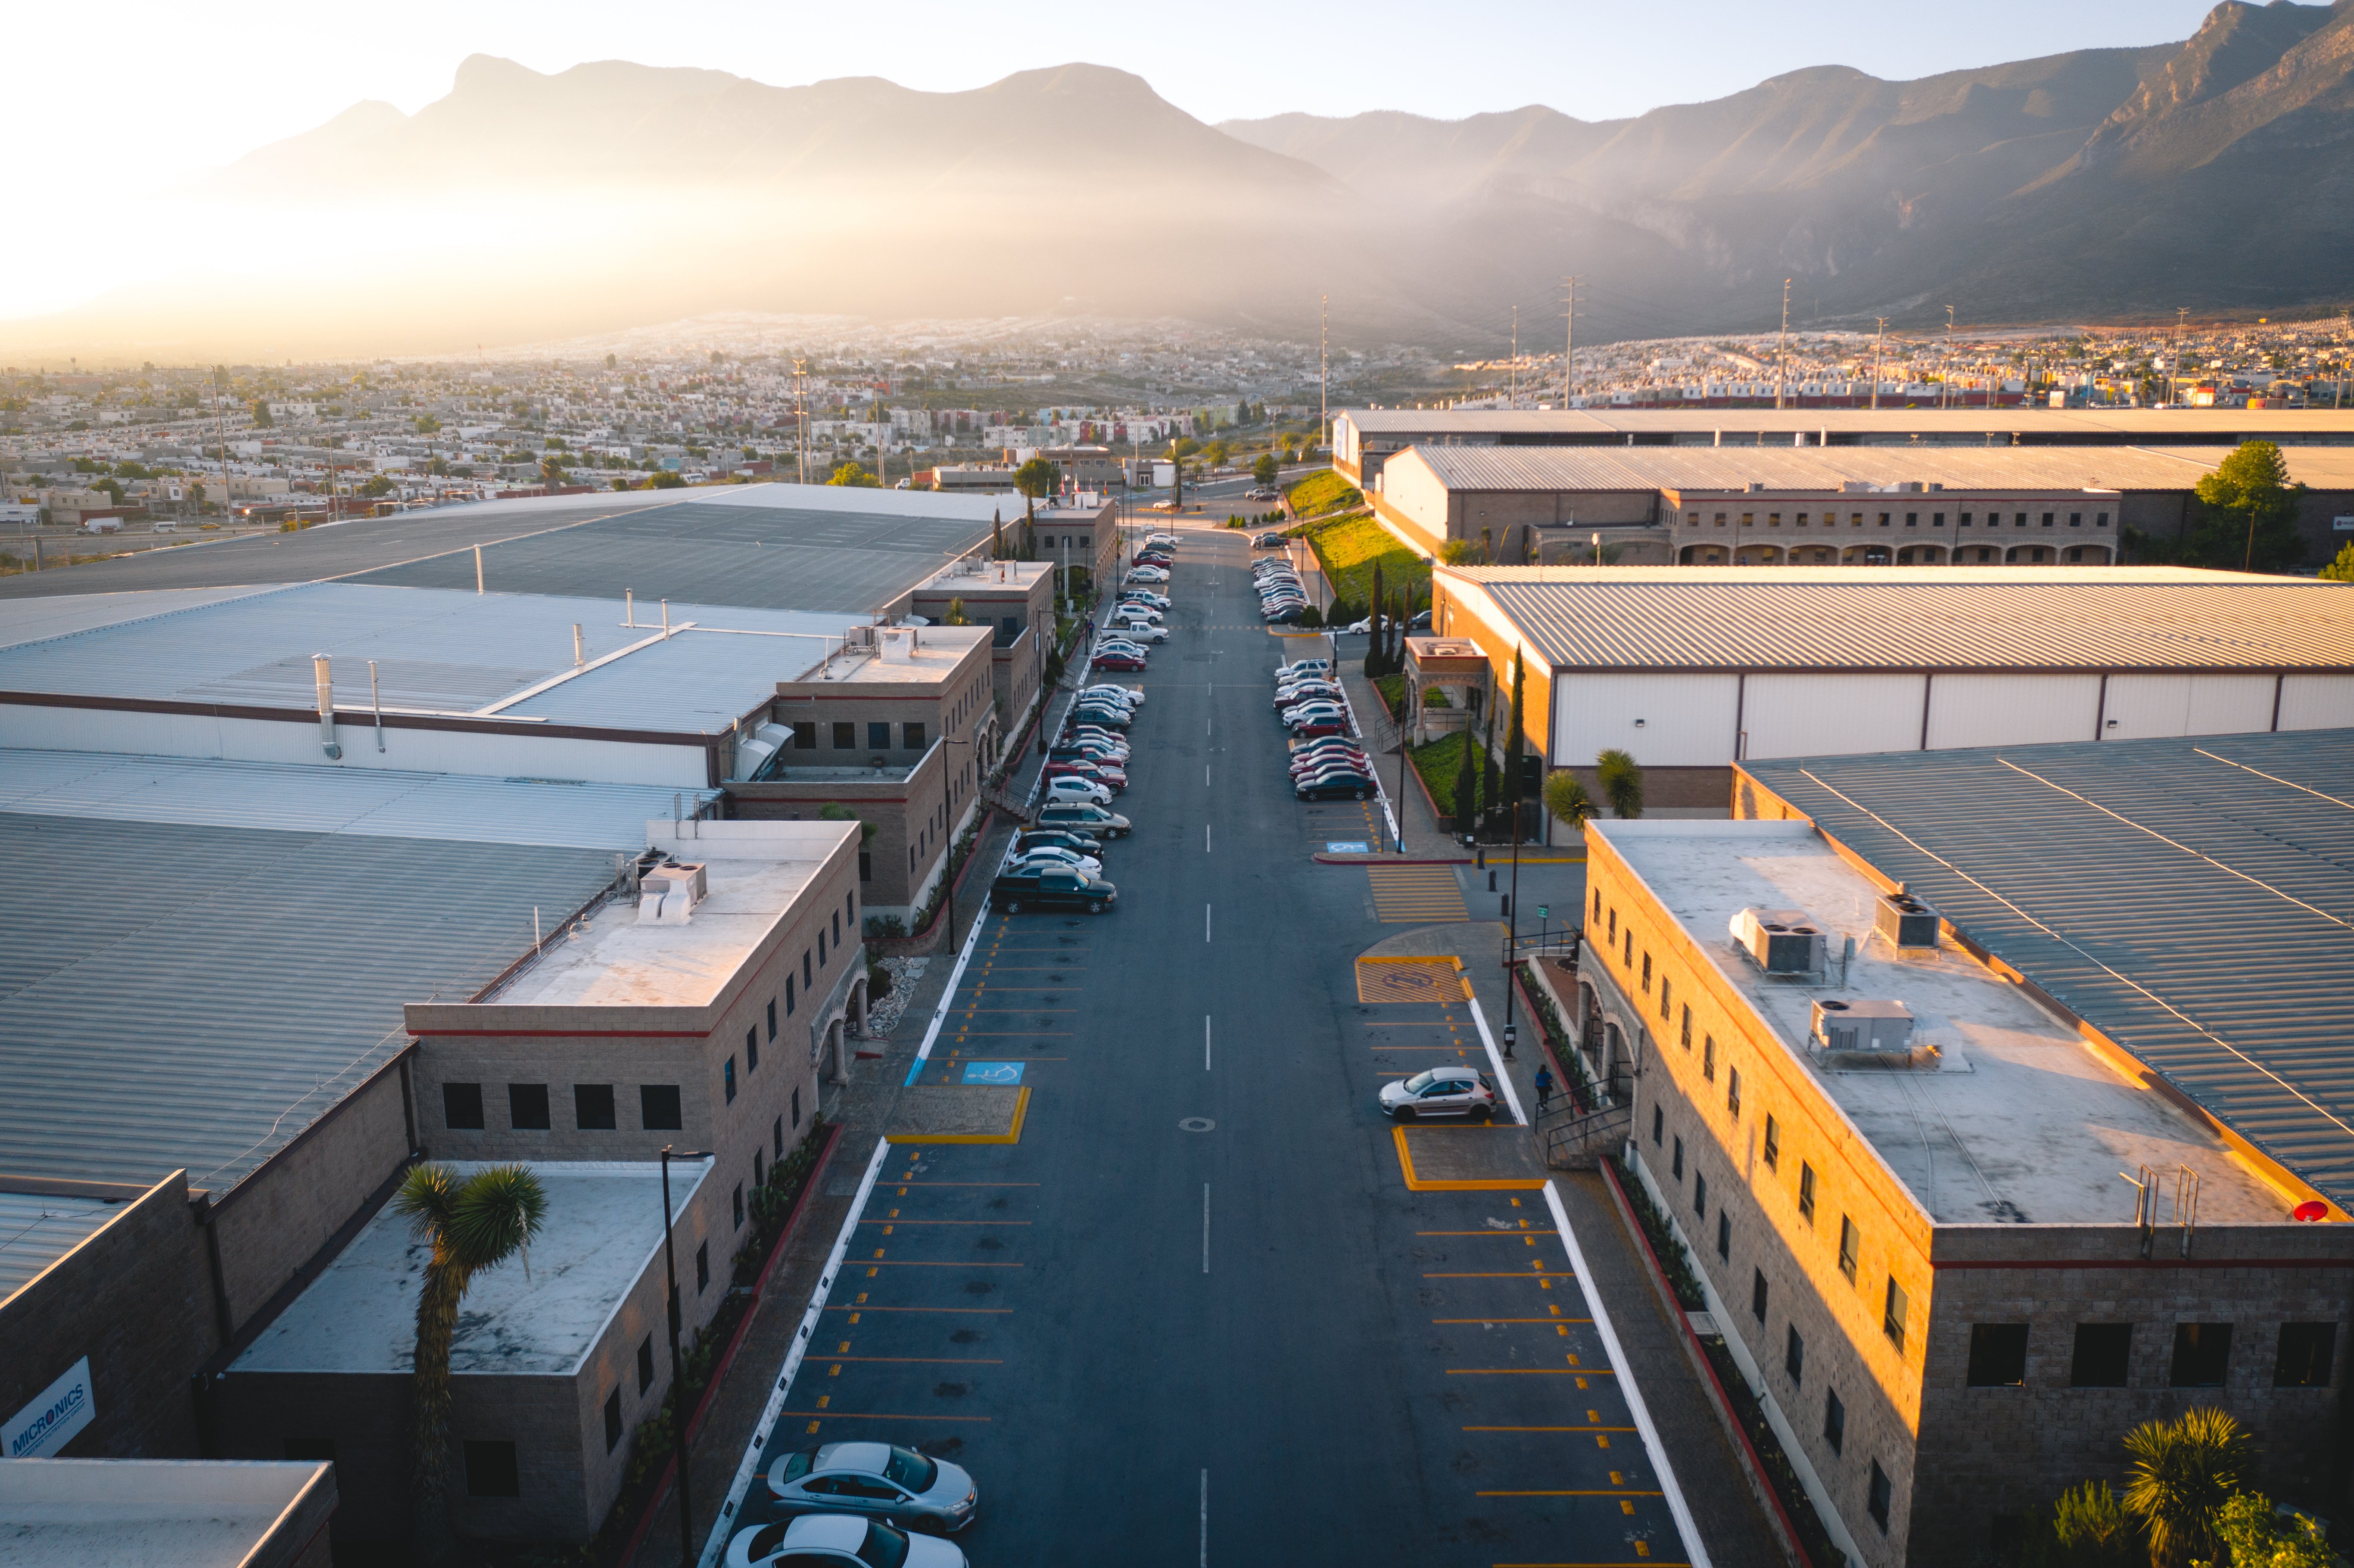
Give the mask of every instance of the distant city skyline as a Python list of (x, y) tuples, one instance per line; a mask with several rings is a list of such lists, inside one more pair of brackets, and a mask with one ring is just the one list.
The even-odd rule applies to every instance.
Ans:
[[(1723, 96), (1788, 69), (1839, 63), (1891, 79), (2086, 48), (2150, 45), (2190, 36), (2210, 7), (2207, 0), (1986, 0), (1963, 17), (1858, 0), (1765, 8), (1727, 0), (1689, 0), (1669, 28), (1659, 10), (1585, 3), (1491, 6), (1434, 26), (1429, 12), (1385, 0), (1357, 5), (1345, 26), (1327, 8), (1196, 5), (1176, 18), (1110, 9), (1067, 27), (1001, 26), (929, 0), (893, 7), (885, 28), (865, 13), (813, 8), (789, 17), (733, 0), (667, 9), (655, 28), (642, 10), (599, 0), (586, 5), (420, 3), (333, 10), (261, 0), (196, 11), (142, 3), (36, 9), (16, 24), (21, 58), (53, 63), (11, 85), (25, 170), (37, 186), (84, 198), (145, 199), (370, 99), (412, 112), (447, 92), (459, 62), (474, 51), (500, 55), (546, 73), (599, 58), (720, 69), (779, 87), (868, 75), (927, 91), (974, 89), (1016, 71), (1085, 60), (1138, 73), (1169, 101), (1206, 122), (1296, 111), (1336, 116), (1388, 108), (1446, 119), (1540, 102), (1589, 121)], [(59, 308), (154, 270), (135, 255), (143, 238), (24, 248), (0, 263), (0, 319)]]

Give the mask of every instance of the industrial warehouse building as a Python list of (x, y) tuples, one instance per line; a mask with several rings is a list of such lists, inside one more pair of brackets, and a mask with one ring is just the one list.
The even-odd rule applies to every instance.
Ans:
[[(806, 1131), (865, 1013), (865, 915), (920, 901), (1004, 734), (1000, 680), (1040, 686), (1044, 567), (1008, 586), (988, 628), (921, 625), (914, 595), (991, 537), (990, 506), (968, 498), (770, 487), (450, 509), (81, 567), (0, 584), (0, 831), (22, 864), (73, 868), (9, 924), (11, 963), (0, 981), (0, 1414), (71, 1404), (43, 1451), (76, 1457), (342, 1459), (338, 1539), (400, 1534), (413, 1245), (380, 1211), (410, 1160), (528, 1160), (551, 1192), (551, 1269), (472, 1298), (456, 1352), (459, 1526), (488, 1539), (586, 1539), (613, 1502), (633, 1431), (664, 1399), (657, 1155), (664, 1144), (712, 1151), (673, 1177), (687, 1331), (709, 1322), (729, 1289), (752, 1192)], [(817, 820), (841, 786), (790, 778), (820, 702), (847, 696), (813, 744), (885, 788), (846, 804), (884, 822)], [(757, 781), (766, 821), (734, 820)]]
[(1916, 577), (1861, 568), (1798, 567), (1766, 575), (1728, 567), (1439, 567), (1433, 574), (1433, 632), (1471, 645), (1485, 662), (1484, 685), (1452, 673), (1473, 704), (1508, 700), (1515, 659), (1525, 659), (1524, 738), (1532, 786), (1546, 767), (1589, 770), (1601, 749), (1624, 749), (1649, 772), (1654, 806), (1722, 809), (1738, 759), (2318, 729), (2354, 725), (2354, 599), (2338, 583), (2159, 567), (1958, 567)]
[[(2339, 732), (1755, 762), (1740, 771), (1738, 822), (1593, 822), (1577, 1028), (1589, 1070), (1620, 1086), (1633, 1171), (1669, 1217), (1705, 1287), (1709, 1313), (1842, 1551), (1872, 1568), (1968, 1563), (2016, 1538), (2023, 1516), (2084, 1478), (2122, 1482), (2126, 1429), (2196, 1404), (2221, 1405), (2248, 1426), (2263, 1456), (2262, 1489), (2309, 1511), (2331, 1512), (2354, 1249), (2354, 1099), (2342, 1062), (2347, 902), (2354, 821), (2354, 735)], [(2215, 965), (2215, 931), (2233, 933), (2228, 969)]]

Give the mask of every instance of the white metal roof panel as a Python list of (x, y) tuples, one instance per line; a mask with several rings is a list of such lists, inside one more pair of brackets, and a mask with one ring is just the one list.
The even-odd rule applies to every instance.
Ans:
[(1448, 592), (1487, 601), (1499, 623), (1510, 623), (1552, 667), (1564, 670), (2052, 670), (2354, 671), (2354, 591), (2336, 583), (2167, 567), (1941, 567), (1916, 573), (1888, 567), (1439, 567)]
[[(1946, 492), (2189, 490), (2231, 450), (2215, 447), (2154, 450), (2132, 446), (1924, 447), (1521, 447), (1419, 445), (1388, 460), (1390, 468), (1419, 460), (1450, 491), (1576, 491), (1738, 490), (1755, 482), (1776, 490), (1836, 491), (1850, 482), (1888, 487), (1909, 482), (1941, 485)], [(2307, 464), (2318, 488), (2322, 475), (2346, 472), (2354, 450), (2299, 448), (2285, 450), (2294, 475)], [(1925, 493), (1855, 497), (1856, 503), (1902, 502), (1919, 506), (1931, 501)]]
[(0, 1304), (100, 1229), (126, 1205), (121, 1201), (0, 1192)]

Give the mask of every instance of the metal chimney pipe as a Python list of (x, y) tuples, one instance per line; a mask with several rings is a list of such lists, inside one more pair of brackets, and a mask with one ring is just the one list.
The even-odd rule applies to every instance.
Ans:
[(342, 753), (336, 736), (330, 657), (323, 653), (314, 654), (314, 673), (321, 741), (325, 756), (330, 759), (340, 759)]
[(585, 663), (583, 644), (582, 623), (572, 623), (573, 651), (573, 658), (576, 668)]
[(482, 546), (478, 544), (473, 546), (474, 560), (477, 573), (477, 591), (479, 596), (484, 592), (484, 574)]
[(625, 626), (634, 629), (634, 605), (633, 589), (625, 589)]

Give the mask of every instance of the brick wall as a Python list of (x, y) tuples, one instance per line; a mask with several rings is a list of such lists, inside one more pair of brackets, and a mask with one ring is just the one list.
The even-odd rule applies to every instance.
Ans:
[(0, 1313), (0, 1411), (15, 1413), (86, 1355), (90, 1361), (94, 1413), (90, 1425), (62, 1447), (60, 1457), (196, 1457), (201, 1448), (190, 1377), (217, 1344), (208, 1267), (201, 1233), (192, 1219), (185, 1172), (176, 1172), (147, 1192), (125, 1202), (106, 1224), (9, 1299)]

